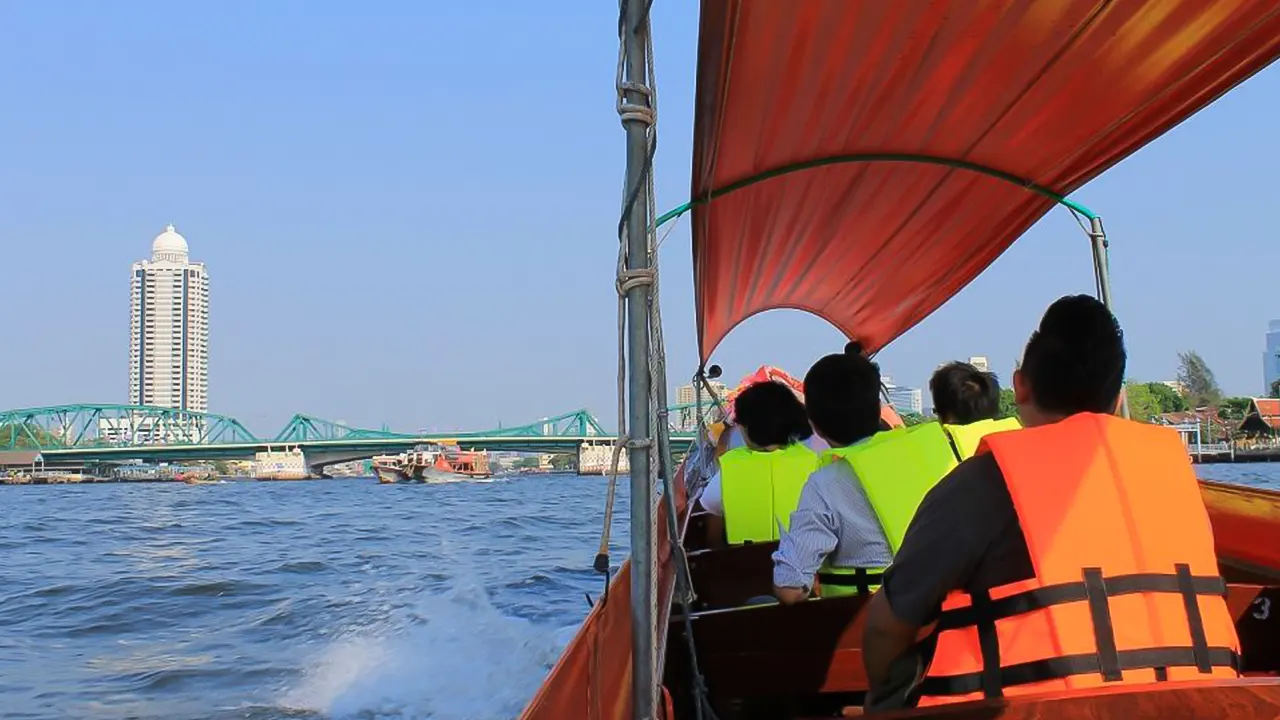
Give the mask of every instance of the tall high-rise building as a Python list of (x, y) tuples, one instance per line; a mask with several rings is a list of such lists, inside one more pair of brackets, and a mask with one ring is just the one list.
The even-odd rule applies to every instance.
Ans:
[(130, 403), (205, 412), (208, 405), (208, 341), (209, 297), (208, 276), (203, 264), (189, 262), (186, 239), (170, 225), (153, 240), (151, 260), (136, 262), (132, 268), (132, 297), (130, 363)]
[(968, 363), (980, 371), (985, 372), (989, 372), (989, 362), (987, 356), (973, 356), (968, 359)]
[(1280, 380), (1280, 320), (1270, 320), (1266, 337), (1266, 347), (1263, 358), (1264, 379), (1263, 396), (1270, 396), (1273, 384)]
[[(673, 426), (682, 431), (690, 431), (696, 428), (697, 422), (697, 407), (682, 408), (672, 420)], [(696, 387), (692, 384), (678, 386), (676, 393), (676, 403), (680, 405), (692, 405), (696, 403)], [(728, 390), (723, 383), (713, 380), (707, 382), (719, 398), (724, 398)], [(702, 395), (702, 408), (704, 413), (708, 413), (716, 405), (704, 388)]]
[(880, 378), (884, 387), (884, 392), (889, 402), (899, 413), (908, 412), (918, 414), (923, 414), (923, 393), (921, 389), (894, 385), (891, 377), (886, 375)]

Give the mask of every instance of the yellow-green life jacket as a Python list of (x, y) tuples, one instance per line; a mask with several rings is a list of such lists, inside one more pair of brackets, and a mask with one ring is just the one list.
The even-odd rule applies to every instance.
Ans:
[(817, 468), (818, 456), (802, 443), (795, 443), (782, 449), (771, 451), (758, 451), (743, 447), (725, 453), (720, 459), (721, 488), (727, 539), (730, 544), (756, 543), (779, 540), (779, 523), (783, 529), (789, 528), (790, 515), (797, 507), (801, 491), (810, 474)]
[(944, 429), (949, 436), (960, 460), (968, 459), (975, 454), (983, 438), (987, 435), (994, 433), (1022, 429), (1018, 418), (1012, 417), (997, 420), (989, 419), (963, 425), (943, 425)]
[[(914, 515), (927, 492), (958, 464), (947, 435), (939, 423), (933, 422), (879, 433), (864, 443), (843, 448), (833, 448), (822, 455), (821, 464), (843, 461), (850, 465), (882, 527), (891, 551), (896, 554)], [(874, 591), (878, 587), (881, 568), (838, 568), (825, 564), (819, 572), (824, 597)]]

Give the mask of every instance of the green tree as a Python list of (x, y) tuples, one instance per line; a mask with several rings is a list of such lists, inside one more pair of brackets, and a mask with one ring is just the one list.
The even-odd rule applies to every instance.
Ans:
[(1251, 399), (1247, 397), (1230, 397), (1224, 399), (1218, 409), (1218, 417), (1225, 422), (1236, 425), (1243, 421), (1252, 403)]
[(0, 449), (36, 449), (57, 447), (61, 445), (53, 434), (38, 426), (30, 424), (13, 423), (13, 424), (0, 425)]
[(1178, 353), (1179, 363), (1177, 379), (1185, 389), (1185, 396), (1191, 407), (1216, 407), (1222, 399), (1223, 395), (1214, 375), (1204, 360), (1193, 350)]
[(1280, 379), (1272, 382), (1269, 389), (1269, 397), (1274, 398), (1280, 398)]
[(1188, 407), (1186, 400), (1176, 391), (1164, 383), (1150, 382), (1145, 385), (1159, 408), (1158, 413), (1166, 413), (1187, 411)]
[(1126, 389), (1130, 418), (1136, 421), (1149, 422), (1161, 412), (1160, 402), (1152, 391), (1151, 385), (1159, 383), (1141, 383), (1132, 381), (1126, 384)]
[(576, 455), (563, 453), (557, 454), (552, 457), (550, 462), (553, 470), (560, 472), (571, 471), (576, 469), (577, 461)]
[(916, 413), (907, 411), (899, 413), (899, 415), (906, 427), (915, 426), (928, 421), (923, 415)]
[(1001, 388), (999, 396), (999, 413), (998, 418), (1000, 419), (1017, 416), (1017, 409), (1014, 392), (1012, 388)]

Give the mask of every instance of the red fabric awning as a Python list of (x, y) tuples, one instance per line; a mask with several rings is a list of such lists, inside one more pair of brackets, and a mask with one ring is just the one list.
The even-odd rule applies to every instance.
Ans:
[(797, 164), (859, 153), (910, 155), (969, 163), (1003, 175), (1003, 179), (971, 170), (899, 159), (829, 164), (765, 179), (693, 207), (693, 242), (700, 350), (704, 361), (732, 328), (756, 312), (789, 307), (817, 314), (874, 352), (923, 319), (976, 277), (1054, 204), (1054, 200), (1009, 180), (1011, 176), (1066, 195), (1200, 109), (1280, 55), (1280, 1), (1264, 0), (702, 0), (692, 193), (695, 204), (727, 186)]

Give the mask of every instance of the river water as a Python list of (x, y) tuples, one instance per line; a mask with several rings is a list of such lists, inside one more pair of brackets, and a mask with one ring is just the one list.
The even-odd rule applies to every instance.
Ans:
[[(0, 718), (75, 718), (250, 718), (432, 718), (438, 720), (513, 718), (530, 697), (589, 608), (584, 594), (598, 595), (603, 580), (590, 570), (600, 532), (606, 483), (603, 479), (553, 475), (469, 483), (382, 486), (370, 479), (207, 485), (147, 484), (0, 487)], [(1280, 465), (1201, 465), (1202, 477), (1280, 489)], [(613, 562), (623, 558), (628, 513), (624, 486), (614, 510)]]

